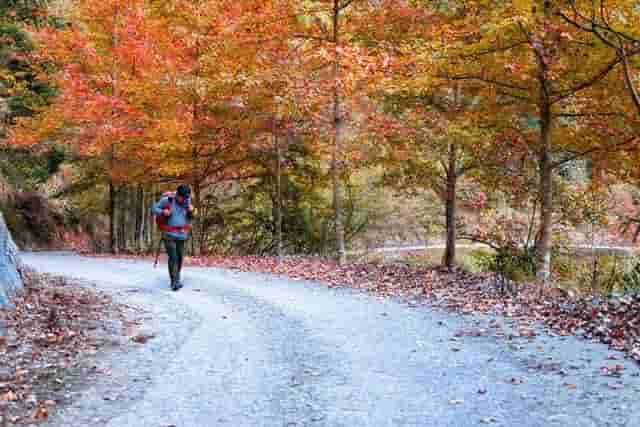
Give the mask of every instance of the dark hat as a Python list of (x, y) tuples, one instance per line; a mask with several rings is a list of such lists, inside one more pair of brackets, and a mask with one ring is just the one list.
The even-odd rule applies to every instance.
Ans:
[(185, 198), (189, 198), (191, 196), (191, 192), (190, 188), (186, 185), (182, 184), (183, 185), (178, 186), (176, 194)]

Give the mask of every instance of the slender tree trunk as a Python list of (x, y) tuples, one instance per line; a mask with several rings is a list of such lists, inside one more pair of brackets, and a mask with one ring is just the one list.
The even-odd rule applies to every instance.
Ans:
[[(198, 223), (195, 218), (191, 220), (191, 256), (197, 256), (197, 248), (199, 248), (199, 238), (200, 234), (198, 228)], [(197, 204), (196, 198), (197, 199), (200, 197), (196, 195), (197, 192), (195, 182), (193, 188), (193, 201)]]
[(282, 216), (282, 154), (280, 149), (280, 145), (277, 132), (278, 131), (277, 126), (277, 117), (274, 121), (273, 130), (273, 134), (276, 156), (276, 208), (275, 212), (276, 226), (277, 253), (278, 263), (282, 262), (283, 253)]
[(128, 188), (124, 186), (120, 189), (119, 198), (121, 202), (124, 201), (124, 203), (120, 203), (117, 210), (119, 218), (118, 221), (118, 246), (120, 251), (127, 251), (127, 222), (128, 217), (127, 213), (129, 209), (126, 209), (126, 205), (128, 205)]
[(139, 214), (138, 218), (137, 241), (137, 250), (140, 254), (144, 251), (145, 247), (145, 229), (146, 225), (147, 213), (145, 195), (145, 191), (143, 187), (139, 187)]
[(111, 179), (109, 182), (109, 207), (110, 229), (110, 238), (109, 249), (111, 253), (118, 254), (117, 224), (117, 189), (115, 185)]
[[(154, 241), (154, 222), (152, 221), (152, 217), (150, 211), (150, 206), (145, 206), (145, 213), (147, 220), (147, 225), (145, 228), (145, 251), (153, 250), (155, 248)], [(153, 185), (150, 190), (150, 194), (152, 198), (155, 193)], [(151, 203), (155, 203), (155, 200), (150, 200)]]
[(546, 113), (546, 119), (543, 115), (541, 126), (542, 148), (539, 159), (539, 181), (540, 203), (540, 225), (536, 251), (537, 258), (536, 263), (537, 274), (539, 279), (546, 283), (549, 280), (551, 272), (551, 255), (553, 192), (552, 184), (553, 178), (553, 173), (552, 160), (550, 154), (552, 126), (551, 117), (551, 113)]
[[(538, 78), (540, 87), (539, 91), (540, 131), (539, 172), (540, 221), (539, 234), (536, 249), (536, 268), (538, 277), (545, 285), (549, 280), (551, 273), (552, 220), (553, 196), (553, 167), (551, 155), (552, 145), (553, 117), (551, 108), (549, 70), (547, 53), (543, 42), (534, 44), (534, 49), (537, 59), (539, 74)], [(544, 30), (546, 31), (553, 13), (551, 0), (544, 0)]]
[(135, 251), (135, 242), (137, 233), (136, 224), (138, 216), (138, 194), (134, 187), (130, 187), (127, 192), (127, 202), (124, 208), (124, 212), (123, 213), (126, 219), (124, 233), (125, 249), (128, 251)]
[[(336, 123), (334, 130), (334, 145), (332, 155), (332, 173), (333, 195), (333, 201), (335, 220), (335, 229), (339, 263), (342, 265), (346, 263), (346, 255), (344, 229), (343, 221), (342, 202), (341, 167), (339, 158), (341, 150), (341, 144), (340, 140), (341, 136), (341, 125)], [(340, 120), (338, 117), (336, 121)]]
[[(200, 143), (200, 129), (199, 122), (200, 116), (199, 112), (200, 100), (200, 86), (201, 82), (200, 78), (201, 66), (200, 60), (202, 55), (200, 47), (200, 39), (199, 34), (196, 34), (195, 45), (195, 59), (196, 63), (194, 88), (192, 108), (193, 110), (193, 135), (191, 139), (192, 149), (192, 181), (195, 207), (201, 210), (201, 189), (200, 187), (202, 182), (199, 171)], [(191, 239), (191, 256), (197, 256), (205, 251), (205, 238), (203, 231), (201, 218), (196, 217), (192, 220)], [(196, 24), (200, 27), (201, 22), (200, 3), (197, 6)]]
[(449, 148), (449, 154), (447, 175), (446, 190), (446, 243), (445, 252), (443, 258), (443, 263), (450, 271), (456, 265), (456, 248), (457, 230), (456, 226), (457, 214), (457, 181), (458, 177), (457, 172), (457, 148), (455, 144), (451, 144)]
[[(446, 241), (445, 252), (443, 258), (443, 265), (450, 270), (454, 268), (456, 261), (457, 220), (457, 185), (459, 176), (458, 165), (458, 149), (456, 143), (449, 143), (449, 149), (446, 175), (446, 204), (445, 208), (446, 222)], [(454, 112), (457, 113), (461, 108), (461, 87), (458, 81), (454, 83), (454, 104), (455, 108)]]
[(334, 0), (333, 21), (333, 40), (335, 49), (334, 78), (334, 92), (333, 113), (334, 141), (332, 155), (332, 168), (333, 202), (334, 208), (336, 240), (338, 252), (338, 260), (341, 266), (346, 263), (345, 235), (344, 230), (342, 206), (342, 190), (341, 186), (342, 164), (342, 134), (343, 118), (341, 112), (341, 101), (339, 89), (341, 73), (340, 60), (338, 52), (340, 31), (339, 27), (341, 7), (339, 0)]
[(134, 193), (134, 202), (135, 210), (134, 208), (133, 228), (134, 234), (133, 239), (133, 247), (136, 252), (140, 252), (140, 229), (142, 224), (141, 217), (141, 209), (142, 202), (140, 192), (141, 190), (139, 186), (136, 186)]
[[(110, 210), (109, 208), (110, 220), (110, 252), (114, 254), (118, 253), (119, 246), (118, 235), (117, 212), (117, 203), (118, 189), (116, 188), (112, 178), (110, 175), (109, 180)], [(114, 56), (112, 67), (112, 93), (114, 97), (117, 97), (118, 92), (117, 81), (117, 64)], [(119, 7), (116, 6), (113, 32), (112, 39), (113, 48), (117, 47), (119, 40), (117, 33), (119, 14)], [(115, 142), (112, 142), (109, 163), (110, 169), (109, 173), (112, 173), (115, 166), (116, 156), (116, 146)], [(115, 111), (113, 111), (111, 116), (115, 116)]]
[(193, 257), (207, 253), (206, 242), (201, 215), (204, 215), (204, 210), (202, 206), (202, 190), (199, 178), (194, 184), (194, 205), (198, 210), (198, 215), (194, 216), (193, 223), (192, 247)]

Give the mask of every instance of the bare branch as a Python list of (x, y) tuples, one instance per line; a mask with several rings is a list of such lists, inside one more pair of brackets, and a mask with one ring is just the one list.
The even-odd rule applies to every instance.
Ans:
[(599, 152), (610, 152), (619, 150), (624, 148), (628, 148), (632, 147), (640, 142), (640, 137), (634, 136), (626, 140), (609, 146), (604, 146), (594, 147), (588, 150), (582, 151), (583, 152), (574, 153), (569, 157), (557, 162), (554, 162), (551, 166), (552, 169), (555, 169), (565, 164), (586, 156), (592, 154)]
[(621, 58), (617, 57), (599, 71), (592, 76), (588, 79), (583, 81), (580, 83), (568, 88), (551, 93), (551, 96), (556, 97), (556, 99), (551, 101), (552, 103), (556, 103), (585, 89), (595, 84), (606, 77), (615, 67), (617, 65), (621, 62)]
[(629, 64), (628, 57), (625, 48), (621, 43), (623, 66), (625, 82), (630, 93), (633, 102), (639, 114), (640, 114), (640, 95), (633, 81)]
[[(528, 92), (529, 90), (528, 88), (519, 86), (513, 84), (501, 82), (493, 79), (485, 78), (480, 76), (468, 75), (463, 75), (459, 76), (448, 77), (454, 80), (474, 80), (479, 81), (490, 84), (495, 86), (524, 92)], [(442, 75), (438, 77), (443, 77)]]
[(460, 55), (460, 58), (465, 59), (474, 58), (494, 53), (504, 52), (524, 44), (528, 44), (528, 39), (523, 41), (519, 41), (503, 47), (499, 47), (494, 49), (489, 49), (481, 51), (469, 53), (469, 54)]
[(559, 113), (553, 114), (553, 118), (564, 117), (571, 118), (588, 117), (611, 116), (619, 116), (622, 114), (619, 112), (586, 112), (584, 113)]
[(322, 42), (333, 42), (332, 39), (320, 36), (304, 34), (294, 34), (293, 37), (299, 39), (310, 40)]
[(341, 11), (347, 9), (350, 5), (356, 1), (357, 0), (348, 0), (343, 3), (339, 5), (338, 10)]

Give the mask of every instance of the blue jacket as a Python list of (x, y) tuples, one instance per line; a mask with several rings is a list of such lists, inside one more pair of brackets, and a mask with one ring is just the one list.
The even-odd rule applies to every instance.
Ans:
[[(186, 200), (184, 204), (180, 204), (174, 197), (164, 197), (150, 209), (154, 215), (163, 215), (162, 211), (171, 203), (171, 215), (167, 220), (167, 225), (174, 227), (183, 227), (189, 224), (188, 213), (188, 208), (190, 201)], [(188, 232), (173, 232), (165, 231), (164, 233), (170, 237), (179, 240), (186, 240), (188, 237)]]

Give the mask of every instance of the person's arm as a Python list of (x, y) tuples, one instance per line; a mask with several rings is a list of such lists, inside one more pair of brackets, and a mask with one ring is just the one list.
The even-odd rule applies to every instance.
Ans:
[(187, 219), (190, 220), (194, 219), (196, 211), (196, 210), (192, 204), (189, 204), (187, 211)]
[(151, 210), (153, 214), (158, 215), (166, 215), (166, 213), (164, 212), (168, 202), (168, 198), (161, 198), (161, 200), (157, 203), (152, 206)]

